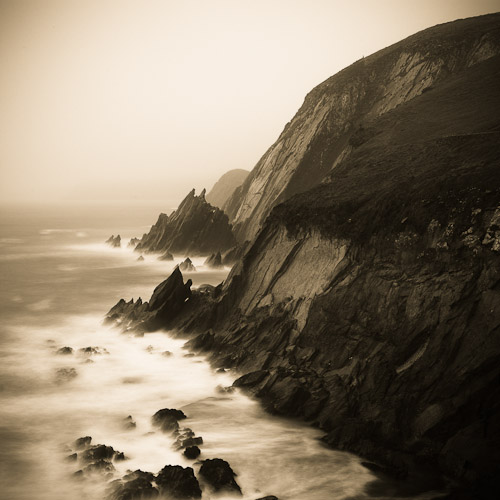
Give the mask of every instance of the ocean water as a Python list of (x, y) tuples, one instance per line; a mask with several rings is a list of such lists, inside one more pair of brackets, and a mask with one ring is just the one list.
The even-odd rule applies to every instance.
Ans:
[[(109, 481), (135, 469), (157, 473), (165, 464), (192, 466), (197, 473), (200, 463), (185, 458), (174, 446), (174, 437), (151, 426), (151, 416), (161, 408), (179, 408), (189, 417), (182, 424), (204, 438), (200, 459), (223, 458), (231, 464), (244, 495), (215, 495), (205, 486), (202, 497), (250, 500), (272, 494), (283, 500), (373, 499), (366, 488), (377, 478), (361, 464), (360, 457), (326, 448), (319, 440), (321, 432), (299, 422), (267, 415), (256, 401), (239, 392), (223, 393), (219, 388), (230, 386), (239, 373), (214, 371), (203, 357), (190, 355), (183, 347), (184, 340), (171, 337), (168, 332), (158, 332), (139, 337), (123, 334), (102, 324), (103, 315), (122, 297), (148, 300), (155, 286), (169, 275), (174, 265), (186, 256), (177, 256), (174, 263), (160, 261), (146, 254), (144, 262), (137, 262), (138, 255), (125, 247), (129, 238), (146, 232), (164, 207), (153, 203), (146, 205), (3, 206), (0, 213), (0, 498), (7, 500), (40, 500), (105, 499)], [(113, 463), (116, 469), (112, 479), (96, 475), (81, 480), (72, 475), (85, 464), (67, 461), (76, 438), (91, 435), (93, 444), (105, 444), (125, 453), (127, 460)], [(196, 286), (204, 283), (217, 284), (226, 277), (228, 269), (216, 271), (203, 268), (203, 258), (192, 259), (199, 270), (188, 275)], [(114, 250), (103, 243), (111, 234), (121, 233), (124, 248)], [(79, 350), (89, 346), (98, 347), (102, 354), (89, 355)], [(123, 420), (131, 415), (137, 427), (127, 430)], [(57, 354), (61, 347), (72, 347), (73, 354)], [(397, 498), (378, 494), (378, 498)]]

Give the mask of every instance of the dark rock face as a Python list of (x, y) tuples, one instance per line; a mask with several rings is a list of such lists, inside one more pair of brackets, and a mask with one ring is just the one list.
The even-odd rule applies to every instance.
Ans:
[(187, 418), (185, 414), (180, 410), (174, 409), (161, 409), (153, 415), (152, 419), (153, 425), (161, 428), (165, 432), (173, 432), (178, 430), (179, 426), (178, 421), (182, 420)]
[(224, 253), (222, 257), (222, 264), (225, 266), (231, 266), (241, 258), (243, 254), (243, 248), (239, 245), (235, 245), (235, 246), (231, 248)]
[(79, 450), (87, 448), (90, 444), (92, 440), (93, 439), (89, 436), (85, 436), (77, 439), (74, 444), (74, 449)]
[(169, 495), (175, 498), (182, 499), (196, 499), (201, 498), (201, 490), (192, 468), (185, 468), (178, 466), (167, 465), (159, 472), (156, 478), (156, 483), (159, 488), (162, 495)]
[(215, 459), (208, 459), (203, 462), (199, 472), (203, 479), (213, 487), (215, 491), (226, 490), (233, 491), (241, 493), (241, 489), (234, 479), (235, 474), (228, 463), (221, 459), (217, 458)]
[(195, 459), (199, 456), (201, 452), (199, 447), (197, 446), (188, 446), (184, 451), (184, 455), (189, 459)]
[(107, 497), (108, 500), (140, 500), (152, 498), (157, 498), (159, 494), (158, 490), (153, 486), (154, 476), (152, 473), (137, 470), (125, 475), (121, 480), (113, 481), (109, 489)]
[(242, 169), (235, 169), (227, 172), (220, 178), (206, 196), (207, 201), (212, 205), (221, 209), (234, 192), (244, 181), (250, 172)]
[(112, 235), (104, 242), (114, 248), (120, 248), (121, 246), (121, 239), (120, 235), (117, 235), (116, 237), (113, 235)]
[(186, 258), (179, 266), (180, 270), (184, 272), (196, 272), (196, 268), (193, 264), (190, 258)]
[(208, 257), (205, 261), (204, 264), (205, 265), (212, 268), (221, 268), (223, 267), (221, 253), (217, 252)]
[(185, 307), (192, 295), (191, 290), (192, 281), (188, 280), (184, 285), (182, 274), (177, 266), (168, 279), (156, 287), (151, 297), (149, 302), (144, 302), (139, 298), (136, 302), (132, 299), (127, 303), (123, 298), (114, 306), (110, 310), (107, 314), (105, 319), (105, 323), (114, 325), (121, 328), (124, 331), (133, 327), (139, 331), (147, 331), (170, 324)]
[(83, 451), (80, 455), (81, 460), (88, 462), (93, 462), (99, 460), (111, 460), (115, 455), (115, 451), (112, 446), (100, 445), (94, 445)]
[(235, 242), (227, 216), (219, 209), (209, 204), (205, 199), (205, 190), (197, 197), (193, 189), (171, 215), (160, 214), (157, 222), (152, 227), (149, 233), (144, 236), (136, 247), (136, 251), (196, 255), (205, 255), (220, 251), (224, 251), (234, 246)]

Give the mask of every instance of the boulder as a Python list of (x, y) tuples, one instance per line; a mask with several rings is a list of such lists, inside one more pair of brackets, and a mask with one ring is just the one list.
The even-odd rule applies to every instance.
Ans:
[(94, 462), (98, 460), (111, 460), (117, 452), (111, 446), (101, 445), (95, 445), (88, 448), (80, 454), (81, 460), (88, 463), (90, 462)]
[(201, 498), (201, 490), (198, 481), (194, 475), (194, 470), (190, 467), (184, 468), (181, 466), (175, 465), (166, 465), (157, 475), (155, 481), (162, 495), (169, 496), (179, 499), (197, 499)]
[(233, 471), (228, 462), (218, 458), (214, 459), (208, 459), (203, 462), (199, 472), (200, 476), (217, 491), (224, 490), (237, 492), (241, 494), (241, 489), (234, 479), (236, 475)]
[(92, 440), (93, 439), (89, 436), (85, 436), (85, 437), (78, 438), (74, 443), (74, 448), (77, 450), (85, 449), (85, 448), (89, 447)]
[(162, 431), (166, 432), (170, 432), (177, 431), (179, 428), (178, 421), (188, 418), (181, 410), (164, 408), (160, 410), (153, 415), (152, 420), (153, 425), (160, 427)]
[(184, 451), (184, 456), (189, 459), (195, 459), (199, 456), (201, 452), (199, 447), (197, 446), (188, 446)]
[(193, 264), (190, 258), (188, 256), (179, 266), (180, 270), (186, 272), (196, 272), (196, 268)]
[(140, 500), (158, 497), (159, 493), (157, 489), (152, 484), (155, 476), (151, 473), (137, 470), (124, 476), (119, 480), (113, 481), (107, 492), (107, 500)]

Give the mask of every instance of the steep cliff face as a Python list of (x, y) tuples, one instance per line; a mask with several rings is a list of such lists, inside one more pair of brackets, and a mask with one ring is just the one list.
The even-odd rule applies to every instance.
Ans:
[(219, 209), (209, 204), (205, 199), (205, 190), (197, 197), (193, 189), (171, 215), (160, 214), (157, 222), (152, 227), (149, 233), (144, 235), (135, 248), (136, 251), (147, 252), (177, 253), (188, 255), (209, 255), (215, 252), (227, 250), (235, 245), (235, 240), (227, 216)]
[(231, 197), (235, 190), (240, 187), (249, 174), (249, 171), (241, 169), (234, 169), (225, 173), (215, 184), (206, 196), (207, 201), (212, 205), (221, 209), (222, 209), (227, 200)]
[(253, 239), (273, 206), (320, 183), (352, 150), (352, 138), (363, 126), (366, 120), (374, 119), (425, 92), (463, 70), (500, 53), (500, 39), (499, 16), (495, 14), (478, 18), (457, 21), (425, 30), (371, 56), (358, 61), (321, 84), (308, 94), (302, 106), (275, 143), (260, 160), (244, 183), (225, 204), (224, 209), (233, 224), (236, 236), (240, 242)]

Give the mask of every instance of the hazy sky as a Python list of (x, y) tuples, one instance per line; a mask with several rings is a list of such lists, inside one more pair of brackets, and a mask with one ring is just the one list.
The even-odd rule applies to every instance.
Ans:
[(210, 187), (221, 174), (232, 168), (251, 169), (302, 104), (307, 91), (354, 61), (426, 27), (451, 20), (500, 10), (500, 0), (278, 0), (74, 0), (0, 0), (0, 200), (153, 199), (179, 200), (192, 188)]

